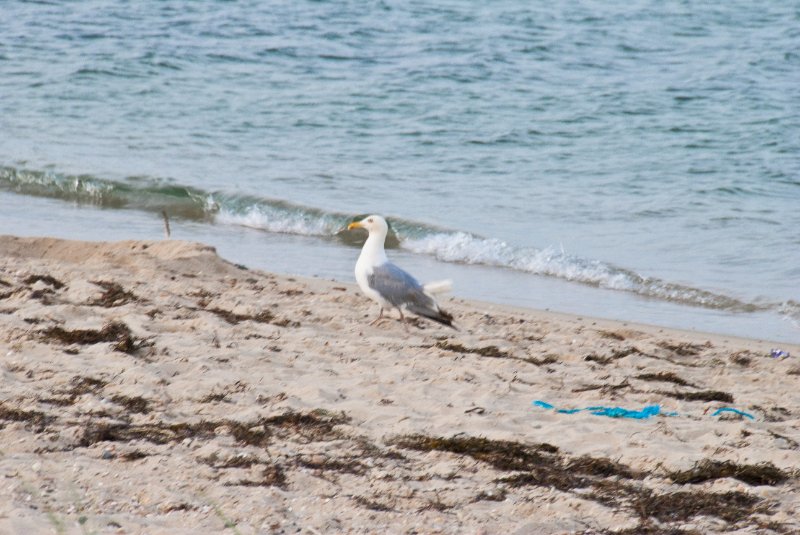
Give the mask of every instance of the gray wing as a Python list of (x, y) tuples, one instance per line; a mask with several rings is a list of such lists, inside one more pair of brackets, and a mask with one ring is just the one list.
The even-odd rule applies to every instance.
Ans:
[(378, 292), (383, 298), (394, 306), (399, 307), (405, 305), (414, 305), (433, 308), (435, 306), (433, 300), (425, 294), (421, 285), (415, 278), (394, 264), (388, 262), (374, 268), (373, 273), (368, 276), (368, 283), (370, 287)]
[(395, 265), (388, 262), (374, 268), (373, 273), (368, 276), (368, 285), (376, 291), (387, 301), (396, 307), (404, 306), (411, 312), (456, 329), (452, 324), (453, 316), (439, 308), (435, 301), (425, 293), (422, 286), (414, 277)]

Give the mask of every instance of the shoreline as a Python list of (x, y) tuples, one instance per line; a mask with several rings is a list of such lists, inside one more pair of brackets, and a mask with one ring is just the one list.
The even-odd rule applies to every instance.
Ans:
[[(56, 239), (0, 236), (0, 319), (4, 377), (0, 417), (0, 471), (9, 483), (1, 492), (0, 531), (91, 530), (110, 533), (271, 532), (482, 532), (602, 533), (676, 529), (722, 532), (738, 529), (785, 533), (800, 529), (791, 507), (800, 497), (796, 432), (799, 421), (800, 346), (451, 298), (439, 302), (456, 317), (459, 332), (418, 320), (406, 332), (395, 320), (369, 327), (378, 310), (350, 283), (281, 275), (239, 267), (220, 258), (212, 247), (181, 241), (80, 242)], [(566, 410), (598, 406), (636, 410), (657, 404), (661, 413), (647, 419), (610, 418), (585, 412), (563, 413), (531, 405), (538, 400)], [(791, 352), (788, 358), (774, 359), (768, 353), (774, 346)]]

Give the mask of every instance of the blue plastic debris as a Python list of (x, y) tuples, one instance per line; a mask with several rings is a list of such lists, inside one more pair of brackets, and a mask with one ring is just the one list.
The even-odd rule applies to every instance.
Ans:
[(790, 357), (790, 352), (779, 349), (771, 349), (771, 353), (770, 353), (773, 358), (786, 358)]
[(617, 407), (594, 406), (581, 409), (556, 409), (552, 404), (539, 400), (535, 400), (531, 404), (546, 409), (555, 409), (557, 413), (568, 414), (572, 414), (584, 411), (589, 412), (594, 415), (603, 416), (614, 418), (622, 418), (645, 419), (661, 414), (668, 416), (673, 416), (678, 413), (667, 413), (661, 412), (660, 405), (649, 405), (640, 410), (634, 410)]
[[(565, 414), (573, 414), (586, 411), (594, 415), (603, 416), (614, 418), (622, 418), (645, 419), (658, 415), (669, 416), (677, 416), (678, 412), (662, 412), (660, 405), (650, 405), (646, 406), (640, 410), (634, 410), (617, 407), (593, 406), (584, 408), (566, 409), (557, 409), (550, 403), (540, 400), (533, 400), (532, 405), (545, 409), (554, 410), (558, 413)], [(717, 416), (723, 413), (728, 412), (734, 413), (755, 421), (755, 417), (751, 414), (731, 407), (722, 407), (715, 411), (711, 416)]]
[(746, 412), (734, 408), (724, 407), (716, 410), (711, 416), (717, 416), (722, 413), (727, 412), (731, 412), (743, 416), (752, 420), (755, 420), (754, 416)]

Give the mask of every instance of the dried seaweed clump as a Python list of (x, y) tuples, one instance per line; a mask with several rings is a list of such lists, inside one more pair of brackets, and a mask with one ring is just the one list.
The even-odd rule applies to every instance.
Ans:
[(124, 322), (108, 322), (100, 330), (86, 329), (66, 330), (59, 326), (52, 327), (39, 332), (44, 341), (54, 341), (69, 345), (75, 344), (84, 345), (112, 342), (114, 350), (130, 354), (143, 347), (153, 344), (134, 337), (129, 327)]
[(704, 459), (689, 470), (669, 472), (668, 477), (676, 484), (694, 484), (716, 479), (730, 477), (751, 485), (766, 485), (773, 486), (784, 482), (789, 479), (789, 475), (769, 462), (752, 465), (746, 464), (739, 464), (729, 461), (716, 461), (708, 459)]
[(104, 292), (100, 297), (90, 302), (90, 305), (99, 306), (108, 308), (121, 306), (131, 302), (139, 302), (140, 300), (137, 296), (130, 292), (123, 289), (121, 285), (112, 281), (92, 281), (92, 283), (103, 288)]
[(705, 402), (718, 401), (728, 403), (734, 403), (734, 398), (730, 393), (719, 391), (680, 392), (675, 392), (659, 391), (658, 394), (665, 395), (676, 399), (690, 401), (701, 401)]
[(664, 382), (668, 382), (683, 386), (694, 386), (672, 372), (664, 371), (660, 371), (653, 373), (647, 373), (641, 374), (635, 377), (637, 379), (647, 381)]
[[(133, 440), (141, 440), (157, 444), (166, 444), (183, 440), (187, 438), (211, 438), (222, 432), (228, 433), (237, 441), (244, 444), (262, 447), (266, 446), (274, 430), (300, 437), (310, 441), (330, 440), (341, 436), (333, 427), (350, 420), (344, 414), (334, 415), (318, 410), (307, 413), (290, 412), (272, 417), (250, 422), (244, 422), (229, 420), (170, 423), (158, 422), (134, 425), (128, 422), (91, 422), (86, 425), (79, 445), (86, 446), (105, 441), (118, 442), (127, 442)], [(141, 408), (134, 398), (125, 398), (116, 402), (132, 402), (134, 407)]]
[(23, 283), (30, 286), (38, 282), (42, 282), (56, 289), (61, 289), (66, 285), (57, 279), (49, 275), (32, 275), (23, 280)]
[(205, 310), (216, 315), (231, 325), (235, 325), (244, 321), (254, 321), (260, 323), (270, 323), (277, 326), (284, 327), (299, 327), (301, 323), (286, 319), (279, 319), (269, 311), (265, 310), (253, 315), (240, 314), (217, 307), (213, 308), (205, 308)]
[(662, 522), (677, 521), (685, 521), (699, 515), (716, 517), (728, 522), (738, 522), (750, 518), (752, 515), (766, 511), (768, 507), (762, 503), (758, 497), (737, 491), (718, 493), (698, 491), (684, 491), (665, 494), (656, 494), (646, 490), (635, 497), (632, 504), (633, 508), (643, 519), (654, 518)]
[(40, 430), (49, 424), (54, 419), (40, 411), (34, 411), (8, 407), (6, 404), (0, 401), (0, 429), (6, 426), (4, 422), (12, 421), (15, 422), (23, 422)]
[(711, 348), (712, 346), (708, 341), (704, 344), (694, 344), (686, 342), (684, 343), (673, 343), (666, 341), (664, 341), (657, 344), (660, 348), (670, 351), (679, 356), (695, 356), (701, 353), (705, 349)]
[(477, 354), (485, 357), (496, 358), (516, 358), (512, 355), (505, 351), (500, 350), (497, 346), (491, 345), (483, 347), (470, 348), (458, 343), (452, 343), (445, 340), (440, 340), (435, 343), (435, 347), (452, 352)]
[(552, 462), (552, 455), (558, 451), (557, 447), (544, 443), (533, 446), (513, 441), (492, 440), (481, 437), (433, 437), (417, 434), (400, 436), (392, 439), (387, 443), (401, 448), (422, 451), (442, 451), (469, 456), (477, 460), (483, 461), (500, 470), (530, 470), (544, 463)]

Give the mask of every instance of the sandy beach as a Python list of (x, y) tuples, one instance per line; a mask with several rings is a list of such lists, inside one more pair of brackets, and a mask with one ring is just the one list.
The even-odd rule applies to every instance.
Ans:
[[(0, 236), (0, 350), (2, 357), (0, 416), (0, 533), (239, 533), (798, 533), (800, 524), (800, 346), (737, 338), (646, 326), (443, 297), (441, 305), (454, 315), (458, 331), (418, 319), (407, 331), (394, 318), (371, 327), (378, 308), (349, 283), (271, 274), (228, 263), (205, 245), (176, 241), (81, 242)], [(595, 414), (605, 409), (643, 410), (648, 406), (650, 417), (638, 412)], [(790, 354), (775, 358), (772, 349)]]

